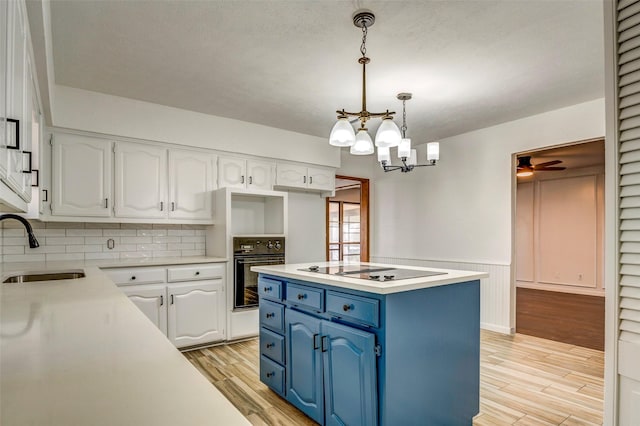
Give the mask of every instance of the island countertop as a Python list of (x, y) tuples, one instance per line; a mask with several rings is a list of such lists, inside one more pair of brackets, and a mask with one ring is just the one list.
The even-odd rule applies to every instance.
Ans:
[[(262, 266), (252, 266), (252, 271), (271, 275), (323, 284), (340, 288), (344, 288), (378, 294), (389, 294), (476, 280), (487, 278), (490, 274), (483, 272), (478, 272), (421, 267), (401, 265), (361, 262), (354, 263), (332, 262), (316, 262), (312, 263), (289, 264)], [(306, 271), (300, 269), (307, 269), (311, 266), (340, 266), (340, 265), (352, 267), (359, 266), (363, 268), (374, 267), (384, 267), (400, 269), (409, 269), (418, 271), (441, 272), (444, 274), (425, 277), (394, 280), (384, 282), (334, 275), (329, 275), (316, 272)]]
[[(0, 423), (10, 425), (179, 425), (246, 425), (250, 424), (234, 406), (185, 359), (171, 343), (115, 285), (97, 266), (81, 265), (87, 277), (81, 279), (0, 285)], [(23, 269), (25, 265), (17, 266), (4, 265), (4, 273)], [(60, 269), (61, 263), (44, 265), (46, 269)]]

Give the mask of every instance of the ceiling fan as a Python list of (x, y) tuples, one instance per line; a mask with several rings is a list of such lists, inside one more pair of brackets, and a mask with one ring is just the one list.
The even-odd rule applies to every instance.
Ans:
[(534, 172), (541, 171), (552, 171), (565, 170), (567, 167), (553, 167), (557, 164), (563, 163), (561, 160), (554, 160), (534, 165), (531, 164), (531, 156), (523, 156), (518, 158), (517, 173), (515, 174), (519, 177), (523, 177), (532, 176)]

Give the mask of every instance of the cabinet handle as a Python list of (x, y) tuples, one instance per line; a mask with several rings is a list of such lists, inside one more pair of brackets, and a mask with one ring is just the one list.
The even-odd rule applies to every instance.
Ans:
[(48, 190), (46, 189), (41, 190), (43, 191), (44, 195), (44, 200), (41, 201), (43, 202), (48, 202)]
[(171, 211), (175, 211), (175, 202), (171, 202)]
[(297, 297), (298, 300), (302, 300), (306, 298), (306, 294), (298, 294)]
[(272, 291), (272, 287), (264, 287), (263, 289), (265, 293), (271, 292)]
[(162, 294), (160, 297), (160, 306), (163, 306), (164, 303), (163, 296)]
[(132, 280), (136, 280), (136, 276), (132, 276), (131, 279)]
[(267, 319), (274, 317), (276, 315), (273, 313), (267, 313), (266, 316)]
[(241, 183), (244, 184), (245, 182), (245, 176), (243, 175), (241, 175)]
[(175, 295), (171, 294), (171, 303), (173, 306), (174, 302), (174, 296)]
[(312, 184), (312, 176), (310, 176), (309, 179), (309, 184)]
[(267, 343), (266, 346), (267, 349), (275, 347), (275, 343)]
[(200, 273), (201, 272), (197, 271), (195, 273), (196, 276), (200, 275)]
[(252, 184), (252, 176), (249, 176), (249, 184)]
[(164, 202), (162, 200), (160, 203), (160, 211), (163, 211), (164, 206)]
[(315, 350), (319, 349), (319, 345), (318, 344), (317, 339), (319, 336), (319, 334), (314, 334), (313, 337), (313, 349)]
[(30, 151), (23, 151), (22, 154), (28, 156), (28, 160), (27, 164), (28, 164), (27, 170), (24, 170), (24, 158), (23, 161), (23, 168), (22, 173), (28, 174), (32, 173), (32, 152)]
[(303, 176), (303, 183), (306, 183), (306, 176)]
[(105, 198), (105, 208), (108, 208), (108, 198)]
[(347, 312), (352, 309), (352, 305), (345, 304), (344, 306), (343, 304), (343, 311)]
[(327, 350), (327, 336), (322, 336), (321, 339), (321, 350), (322, 352), (326, 352)]
[(266, 374), (267, 378), (269, 378), (275, 376), (275, 372), (269, 372)]

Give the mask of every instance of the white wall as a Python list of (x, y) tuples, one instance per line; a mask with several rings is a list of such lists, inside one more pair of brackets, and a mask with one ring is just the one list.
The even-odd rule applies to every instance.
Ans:
[[(391, 172), (386, 174), (377, 166), (375, 156), (344, 161), (338, 173), (355, 176), (371, 175), (371, 261), (382, 259), (405, 260), (405, 263), (446, 262), (460, 269), (489, 270), (501, 269), (499, 275), (482, 281), (482, 323), (486, 328), (507, 331), (513, 327), (514, 317), (510, 309), (503, 305), (511, 303), (511, 298), (512, 202), (514, 153), (588, 139), (604, 137), (605, 132), (604, 98), (440, 140), (440, 160), (437, 166), (418, 169), (410, 173)], [(419, 158), (426, 158), (423, 145), (419, 149)]]
[(271, 158), (303, 162), (333, 167), (340, 166), (340, 152), (327, 144), (326, 139), (241, 121), (235, 120), (119, 97), (57, 85), (55, 89), (54, 103), (52, 114), (53, 126), (78, 130), (219, 150)]
[(326, 211), (326, 199), (317, 194), (294, 192), (289, 192), (289, 199), (288, 214), (289, 218), (288, 231), (288, 238), (286, 242), (286, 250), (288, 263), (318, 262), (324, 261), (326, 256), (326, 249), (325, 245), (326, 235), (325, 223)]

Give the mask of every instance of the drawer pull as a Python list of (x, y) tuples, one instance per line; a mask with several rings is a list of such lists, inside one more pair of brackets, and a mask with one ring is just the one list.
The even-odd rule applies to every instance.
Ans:
[(266, 346), (267, 349), (275, 347), (275, 343), (271, 342), (272, 343), (267, 343)]
[(266, 316), (267, 319), (275, 317), (275, 313), (267, 313)]
[(306, 294), (298, 294), (297, 297), (298, 300), (302, 300), (306, 298)]
[(163, 306), (164, 304), (164, 299), (162, 294), (160, 297), (160, 306)]
[(353, 305), (345, 304), (343, 306), (343, 311), (348, 312), (349, 310), (353, 310)]
[(272, 291), (272, 287), (265, 287), (263, 288), (264, 292), (270, 292)]
[(132, 276), (131, 279), (132, 280), (136, 280), (136, 276)]
[(201, 272), (197, 271), (195, 273), (196, 276), (200, 275), (200, 273)]
[(273, 377), (275, 376), (275, 372), (269, 372), (266, 374), (267, 378)]

